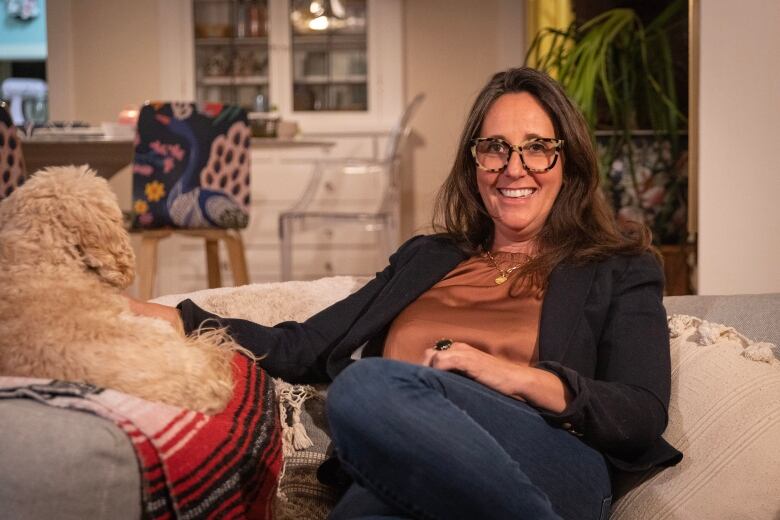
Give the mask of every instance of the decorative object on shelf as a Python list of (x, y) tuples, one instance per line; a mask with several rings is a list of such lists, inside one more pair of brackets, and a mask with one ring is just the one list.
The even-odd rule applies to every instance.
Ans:
[[(266, 20), (266, 11), (265, 7), (260, 5), (255, 2), (251, 2), (246, 7), (245, 21), (247, 25), (246, 30), (246, 35), (249, 37), (263, 37), (267, 35)], [(239, 6), (239, 10), (241, 10), (243, 6)]]
[(228, 38), (233, 36), (233, 28), (228, 24), (195, 24), (195, 34), (197, 38)]
[(207, 76), (224, 76), (229, 73), (230, 67), (230, 62), (225, 52), (221, 49), (214, 49), (209, 55), (207, 59), (205, 71)]
[(255, 62), (254, 52), (250, 49), (240, 49), (236, 51), (234, 61), (233, 71), (236, 76), (251, 76), (256, 70), (254, 66)]
[(567, 30), (548, 28), (537, 33), (525, 59), (556, 77), (582, 110), (591, 127), (595, 129), (604, 189), (620, 219), (642, 221), (651, 228), (655, 244), (687, 246), (687, 140), (685, 131), (687, 119), (678, 96), (670, 39), (673, 34), (685, 29), (687, 3), (683, 0), (673, 0), (650, 23), (644, 25), (635, 11), (627, 8), (610, 9), (583, 23), (574, 22)]
[(6, 0), (6, 11), (8, 16), (14, 18), (25, 21), (34, 19), (40, 15), (40, 6), (38, 0)]
[(270, 112), (253, 112), (249, 114), (249, 119), (252, 137), (259, 137), (268, 138), (277, 136), (277, 126), (280, 120), (278, 113), (274, 111)]
[(299, 131), (299, 127), (297, 122), (293, 121), (282, 120), (280, 119), (277, 124), (276, 134), (277, 138), (284, 140), (289, 140), (294, 139), (298, 135)]

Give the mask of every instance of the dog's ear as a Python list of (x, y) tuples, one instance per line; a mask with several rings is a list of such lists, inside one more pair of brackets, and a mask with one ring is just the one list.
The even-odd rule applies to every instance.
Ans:
[(132, 282), (134, 275), (134, 255), (128, 235), (123, 226), (122, 214), (115, 195), (105, 179), (100, 178), (86, 166), (51, 167), (35, 173), (2, 204), (0, 211), (3, 221), (0, 225), (0, 245), (4, 245), (17, 265), (28, 261), (31, 265), (70, 266), (95, 274), (106, 284), (123, 289)]
[(101, 201), (97, 202), (93, 201), (95, 205), (91, 208), (96, 214), (95, 218), (90, 219), (77, 229), (77, 237), (76, 252), (86, 267), (94, 272), (107, 284), (123, 289), (130, 285), (134, 277), (134, 267), (135, 259), (127, 231), (123, 228), (121, 212), (114, 206)]

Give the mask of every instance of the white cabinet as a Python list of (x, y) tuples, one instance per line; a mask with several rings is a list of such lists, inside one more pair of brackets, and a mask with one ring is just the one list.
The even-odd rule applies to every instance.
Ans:
[[(267, 108), (275, 106), (283, 119), (297, 121), (304, 133), (316, 132), (333, 133), (361, 130), (387, 130), (395, 123), (403, 108), (402, 23), (402, 0), (359, 0), (364, 4), (365, 20), (362, 28), (337, 32), (301, 32), (294, 29), (291, 17), (294, 8), (307, 2), (297, 0), (167, 0), (160, 7), (160, 17), (166, 21), (160, 27), (162, 93), (170, 99), (212, 99), (239, 103), (249, 108), (258, 107), (258, 94), (263, 96), (262, 104)], [(330, 4), (328, 0), (308, 4)], [(340, 4), (360, 3), (340, 0)]]

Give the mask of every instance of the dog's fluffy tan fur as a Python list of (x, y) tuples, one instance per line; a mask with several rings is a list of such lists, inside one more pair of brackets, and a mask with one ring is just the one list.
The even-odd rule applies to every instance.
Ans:
[(0, 204), (0, 375), (36, 377), (85, 382), (122, 391), (144, 398), (209, 413), (223, 410), (233, 393), (232, 361), (233, 351), (241, 349), (221, 330), (212, 330), (187, 339), (165, 321), (132, 314), (125, 298), (119, 293), (133, 281), (134, 257), (116, 198), (106, 182), (85, 166), (51, 168), (38, 172)]

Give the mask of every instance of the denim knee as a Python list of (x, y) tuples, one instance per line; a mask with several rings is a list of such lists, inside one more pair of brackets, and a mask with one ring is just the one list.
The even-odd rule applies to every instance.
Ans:
[(383, 423), (396, 413), (403, 396), (399, 389), (402, 383), (414, 380), (415, 373), (420, 367), (392, 360), (374, 357), (360, 360), (352, 364), (339, 374), (329, 388), (326, 403), (326, 412), (334, 439), (342, 432), (365, 432), (366, 428), (376, 427), (378, 423)]
[(378, 387), (383, 386), (382, 381), (387, 374), (385, 365), (387, 361), (381, 358), (368, 358), (353, 363), (338, 375), (328, 389), (326, 405), (328, 417), (340, 417), (345, 413), (356, 412), (360, 408), (374, 400), (376, 392), (382, 392)]

